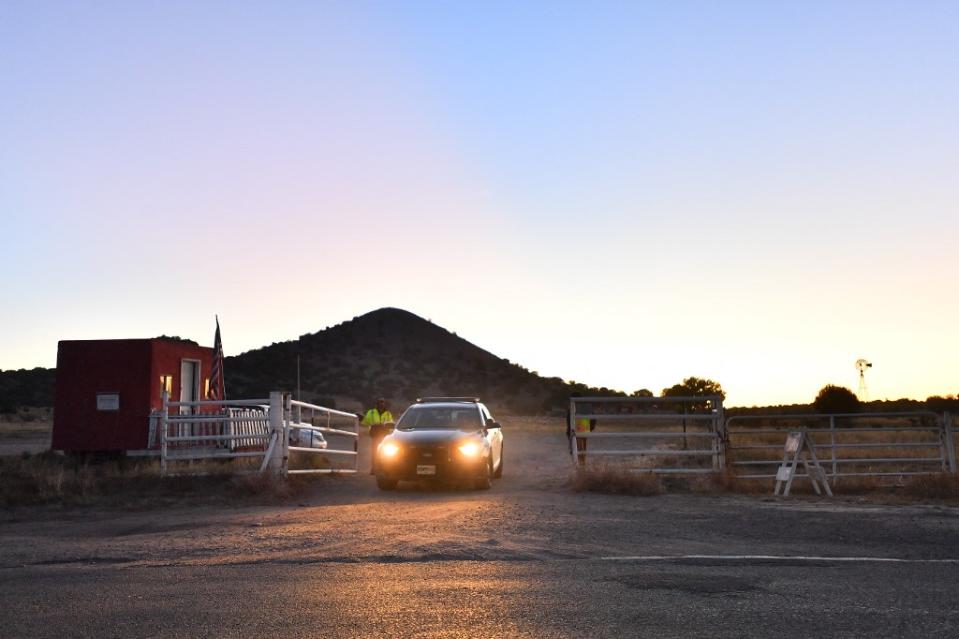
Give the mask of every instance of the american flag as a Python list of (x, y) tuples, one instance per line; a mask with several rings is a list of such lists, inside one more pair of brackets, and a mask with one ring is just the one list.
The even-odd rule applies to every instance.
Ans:
[(223, 351), (219, 324), (217, 316), (214, 344), (214, 351), (210, 377), (210, 382), (208, 394), (208, 399), (215, 400), (225, 400), (225, 385), (223, 373)]

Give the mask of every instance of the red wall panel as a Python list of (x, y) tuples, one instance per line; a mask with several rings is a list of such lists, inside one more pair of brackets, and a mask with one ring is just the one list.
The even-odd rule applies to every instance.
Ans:
[[(212, 349), (170, 340), (150, 339), (61, 341), (58, 346), (54, 422), (52, 448), (67, 451), (117, 451), (146, 449), (148, 444), (149, 413), (161, 406), (160, 374), (173, 374), (173, 400), (179, 399), (180, 359), (196, 359), (201, 361), (201, 393), (203, 380), (209, 376)], [(97, 410), (97, 393), (116, 393), (119, 397), (119, 409), (115, 411)]]

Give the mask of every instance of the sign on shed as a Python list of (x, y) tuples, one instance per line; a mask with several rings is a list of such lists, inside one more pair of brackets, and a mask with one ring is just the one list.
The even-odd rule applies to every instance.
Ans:
[(97, 411), (119, 411), (119, 394), (115, 393), (98, 393), (96, 399)]

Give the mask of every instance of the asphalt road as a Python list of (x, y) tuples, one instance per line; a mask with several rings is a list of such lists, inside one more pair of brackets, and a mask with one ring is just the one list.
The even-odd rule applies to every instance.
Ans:
[(308, 637), (825, 637), (959, 637), (959, 509), (935, 505), (885, 506), (838, 500), (777, 500), (759, 497), (687, 495), (635, 498), (573, 493), (567, 488), (562, 436), (542, 431), (507, 431), (507, 476), (487, 492), (408, 490), (380, 493), (369, 476), (320, 479), (298, 503), (272, 507), (180, 506), (159, 511), (18, 511), (0, 525), (0, 637)]

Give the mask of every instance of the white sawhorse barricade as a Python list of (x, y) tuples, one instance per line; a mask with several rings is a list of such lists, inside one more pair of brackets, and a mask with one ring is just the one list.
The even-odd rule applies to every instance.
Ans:
[(821, 466), (817, 457), (814, 442), (808, 437), (808, 433), (804, 430), (790, 432), (785, 443), (782, 463), (777, 473), (774, 494), (788, 496), (800, 462), (805, 470), (805, 475), (810, 481), (817, 495), (822, 495), (823, 489), (828, 496), (833, 496), (825, 471)]

